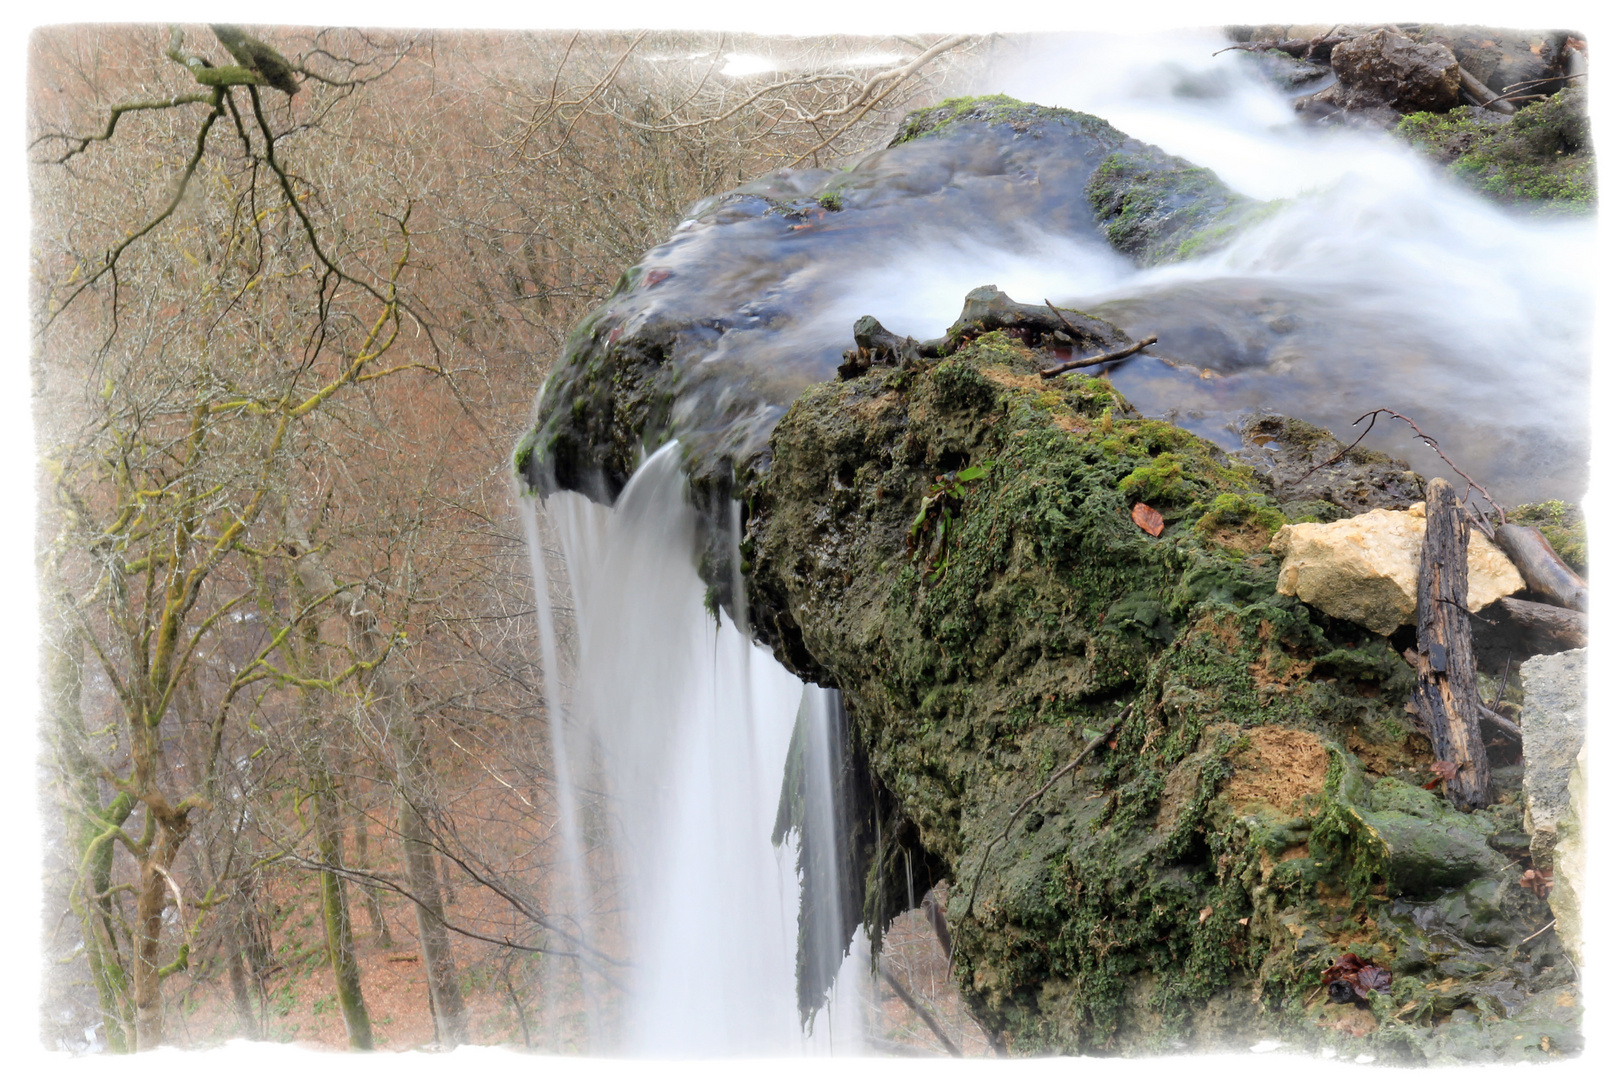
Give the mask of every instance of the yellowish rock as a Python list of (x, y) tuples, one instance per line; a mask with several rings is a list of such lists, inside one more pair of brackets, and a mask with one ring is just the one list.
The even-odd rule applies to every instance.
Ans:
[[(1418, 564), (1425, 526), (1424, 505), (1418, 502), (1406, 511), (1378, 510), (1328, 524), (1309, 523), (1285, 526), (1276, 533), (1269, 548), (1283, 559), (1276, 591), (1295, 596), (1328, 615), (1349, 620), (1385, 635), (1415, 620)], [(1473, 612), (1526, 586), (1510, 560), (1478, 531), (1471, 531), (1468, 555), (1469, 585), (1467, 605)]]

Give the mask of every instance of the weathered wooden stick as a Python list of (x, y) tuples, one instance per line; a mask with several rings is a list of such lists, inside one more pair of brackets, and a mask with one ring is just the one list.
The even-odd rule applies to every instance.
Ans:
[(1585, 647), (1588, 641), (1587, 618), (1585, 613), (1551, 605), (1510, 598), (1502, 598), (1497, 603), (1501, 611), (1520, 629), (1536, 636), (1559, 651)]
[(1094, 365), (1128, 357), (1157, 342), (1157, 335), (1153, 334), (1126, 347), (1110, 352), (1079, 360), (1072, 360), (1048, 369), (1042, 370), (1040, 374), (1044, 378), (1050, 378), (1076, 368)]
[(1476, 670), (1467, 605), (1467, 552), (1470, 524), (1450, 484), (1438, 477), (1430, 480), (1426, 489), (1426, 525), (1419, 563), (1417, 608), (1418, 650), (1418, 686), (1413, 700), (1427, 725), (1436, 759), (1457, 765), (1456, 778), (1445, 782), (1446, 796), (1460, 808), (1481, 808), (1489, 803), (1490, 773), (1480, 728), (1480, 702), (1475, 681)]
[(1474, 99), (1476, 103), (1494, 111), (1505, 114), (1512, 114), (1517, 110), (1502, 95), (1498, 95), (1459, 64), (1459, 73), (1462, 90)]
[(1522, 740), (1522, 729), (1512, 721), (1482, 704), (1480, 710), (1480, 715), (1482, 719), (1514, 738)]
[(1505, 524), (1497, 527), (1494, 540), (1498, 547), (1509, 557), (1533, 591), (1549, 598), (1562, 607), (1583, 611), (1588, 610), (1589, 596), (1587, 584), (1562, 561), (1539, 529), (1521, 525)]

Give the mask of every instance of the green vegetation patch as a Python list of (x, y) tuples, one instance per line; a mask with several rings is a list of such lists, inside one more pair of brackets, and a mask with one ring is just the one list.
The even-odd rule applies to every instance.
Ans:
[(1464, 184), (1498, 201), (1552, 213), (1591, 211), (1596, 200), (1596, 180), (1584, 91), (1572, 88), (1561, 91), (1545, 101), (1530, 103), (1505, 120), (1477, 108), (1462, 107), (1443, 114), (1419, 112), (1401, 119), (1397, 133), (1447, 167), (1449, 173)]
[(1113, 152), (1096, 168), (1087, 184), (1085, 193), (1111, 245), (1145, 265), (1155, 265), (1211, 251), (1228, 241), (1237, 231), (1270, 210), (1228, 189), (1210, 169), (1198, 167), (1151, 146)]

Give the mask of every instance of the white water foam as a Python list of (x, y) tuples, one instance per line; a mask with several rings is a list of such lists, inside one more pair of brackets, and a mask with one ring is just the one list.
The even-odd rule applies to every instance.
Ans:
[[(807, 1037), (800, 1023), (794, 989), (799, 889), (791, 841), (778, 850), (770, 841), (794, 721), (803, 707), (823, 752), (807, 755), (806, 782), (830, 783), (824, 732), (837, 706), (833, 692), (806, 686), (737, 630), (728, 615), (705, 611), (703, 584), (693, 567), (695, 513), (688, 504), (676, 445), (649, 456), (610, 510), (573, 493), (554, 493), (542, 507), (565, 559), (568, 599), (551, 596), (538, 523), (531, 525), (554, 747), (572, 889), (573, 920), (590, 944), (618, 960), (583, 979), (591, 991), (593, 1051), (671, 1057), (851, 1051), (860, 1049), (859, 1009), (846, 1000), (860, 993), (860, 952), (852, 953), (840, 978), (847, 1004), (834, 1000)], [(565, 662), (555, 610), (569, 607), (573, 623), (572, 688), (557, 674)]]

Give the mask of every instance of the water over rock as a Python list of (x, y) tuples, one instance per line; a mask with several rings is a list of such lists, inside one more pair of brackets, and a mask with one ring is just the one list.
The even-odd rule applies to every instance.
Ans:
[(1064, 241), (1113, 259), (1110, 247), (1143, 262), (1159, 262), (1220, 245), (1256, 208), (1253, 201), (1228, 190), (1213, 173), (1140, 142), (1094, 116), (997, 97), (955, 99), (909, 116), (893, 142), (845, 169), (782, 170), (697, 204), (669, 239), (625, 272), (612, 296), (575, 329), (538, 399), (536, 425), (517, 450), (519, 470), (538, 492), (567, 487), (611, 501), (647, 450), (679, 437), (694, 481), (729, 490), (730, 474), (765, 453), (769, 431), (801, 390), (836, 373), (851, 327), (893, 263), (924, 240), (944, 239), (950, 258), (972, 259), (976, 247)]
[[(712, 596), (799, 677), (841, 690), (850, 715), (840, 768), (869, 798), (847, 852), (857, 884), (846, 899), (873, 934), (942, 877), (953, 883), (946, 912), (959, 988), (980, 1022), (1013, 1052), (1140, 1052), (1242, 1046), (1261, 1038), (1418, 1060), (1512, 1060), (1579, 1048), (1579, 1010), (1570, 963), (1546, 924), (1547, 902), (1511, 875), (1523, 810), (1506, 772), (1497, 805), (1465, 816), (1425, 791), (1434, 754), (1406, 710), (1414, 676), (1389, 638), (1280, 594), (1272, 538), (1283, 526), (1408, 505), (1422, 482), (1404, 463), (1364, 450), (1312, 472), (1343, 444), (1283, 416), (1250, 423), (1228, 450), (1166, 419), (1143, 416), (1106, 377), (1040, 375), (1057, 361), (1131, 340), (1133, 315), (1118, 304), (1084, 314), (988, 286), (972, 291), (954, 325), (914, 330), (878, 303), (894, 249), (945, 226), (959, 254), (1037, 221), (1081, 250), (1150, 265), (1219, 246), (1267, 210), (1226, 190), (1211, 174), (1131, 139), (1097, 118), (995, 98), (958, 101), (912, 115), (893, 144), (847, 169), (775, 174), (705, 202), (573, 333), (515, 463), (533, 489), (573, 488), (610, 502), (647, 449), (678, 436), (695, 503), (709, 513), (699, 561)], [(1323, 1001), (1321, 974), (1351, 949), (1393, 974), (1390, 986), (1358, 1003)], [(1232, 292), (1169, 291), (1152, 318), (1190, 305), (1189, 324), (1232, 302)], [(800, 1005), (812, 1007), (839, 958), (800, 955)], [(1287, 287), (1238, 292), (1279, 335), (1299, 332), (1296, 316), (1267, 308)], [(1233, 358), (1192, 373), (1198, 380), (1251, 364), (1237, 340)], [(790, 769), (778, 830), (792, 828), (796, 803)], [(1096, 749), (1059, 783), (1042, 786), (1086, 745)], [(1189, 333), (1187, 358), (1212, 353)]]

